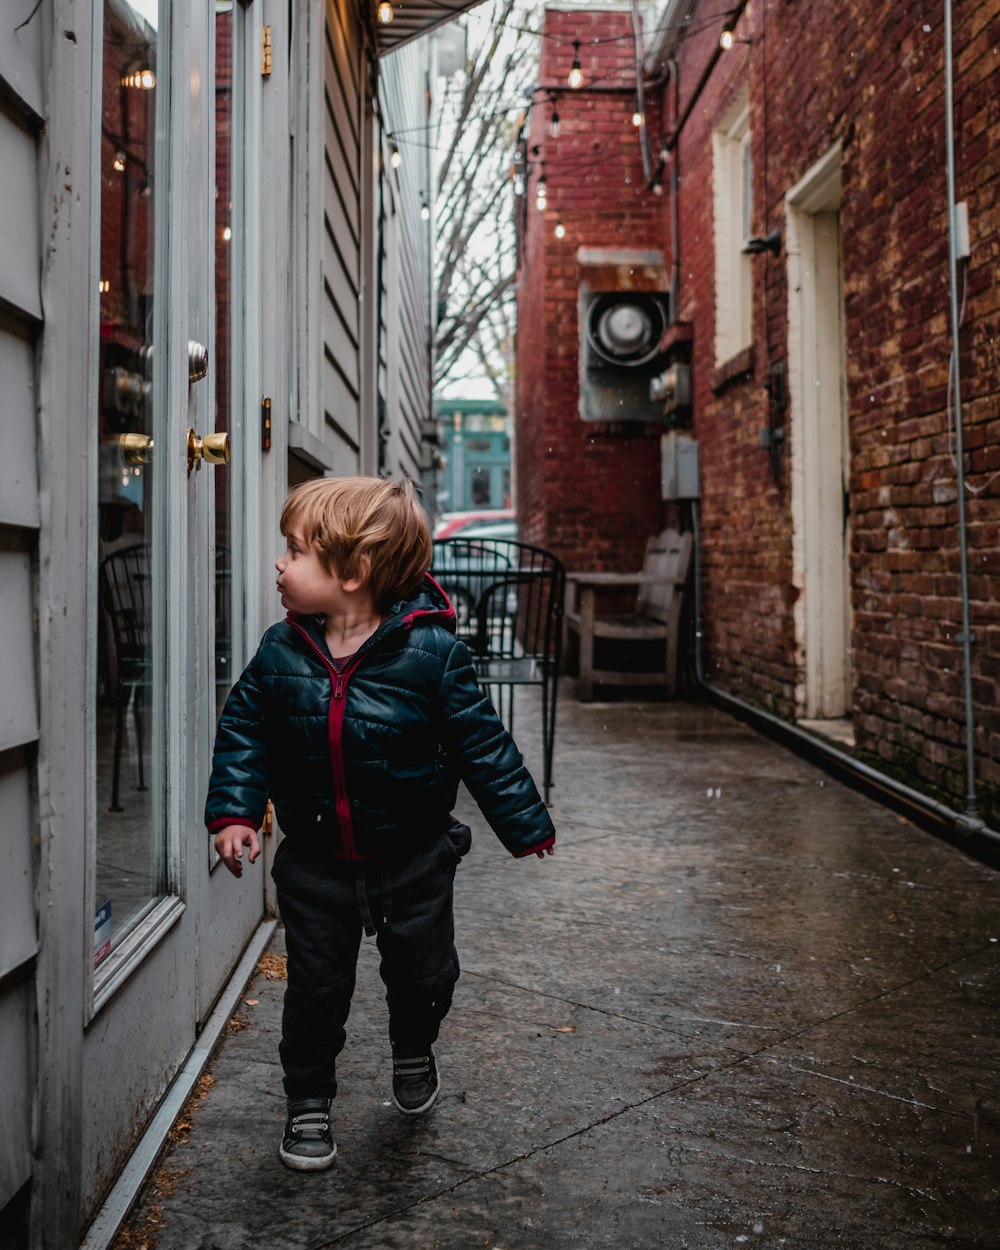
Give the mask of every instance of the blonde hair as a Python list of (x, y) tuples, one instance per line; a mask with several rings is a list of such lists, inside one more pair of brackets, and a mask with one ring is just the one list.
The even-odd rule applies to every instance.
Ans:
[(431, 563), (432, 543), (428, 519), (414, 492), (410, 478), (394, 481), (371, 477), (353, 476), (313, 479), (293, 489), (282, 509), (280, 528), (285, 537), (297, 526), (305, 543), (314, 548), (324, 569), (342, 579), (365, 576), (377, 606), (383, 610), (399, 599), (411, 596), (418, 588)]

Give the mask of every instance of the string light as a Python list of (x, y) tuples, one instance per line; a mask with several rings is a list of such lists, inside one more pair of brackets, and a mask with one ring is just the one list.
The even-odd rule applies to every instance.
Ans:
[(116, 153), (113, 163), (113, 168), (120, 173), (124, 172), (126, 165), (126, 156), (124, 152), (120, 150)]
[(579, 56), (580, 40), (573, 40), (574, 53), (574, 57), (568, 77), (568, 84), (571, 89), (579, 89), (583, 83), (583, 76), (581, 64)]
[(549, 134), (552, 139), (558, 139), (561, 127), (559, 114), (554, 106), (550, 117)]
[(644, 116), (636, 101), (632, 115), (632, 123), (634, 127), (641, 127), (643, 124)]
[(547, 182), (545, 174), (542, 174), (539, 179), (536, 191), (536, 207), (539, 211), (544, 212), (547, 204)]
[(430, 209), (426, 199), (421, 199), (420, 215), (423, 221), (427, 221), (430, 217)]
[(156, 84), (156, 78), (154, 72), (148, 68), (142, 68), (120, 78), (121, 85), (127, 88), (143, 90), (152, 90)]
[(565, 227), (560, 217), (556, 223), (554, 229), (554, 236), (559, 239), (563, 239), (566, 233)]
[(396, 169), (400, 166), (402, 158), (398, 147), (395, 142), (392, 142), (390, 150), (390, 164), (392, 168)]
[(727, 24), (722, 30), (720, 38), (720, 47), (724, 50), (728, 50), (732, 48), (734, 41), (734, 33), (731, 25)]
[(377, 21), (382, 25), (389, 25), (393, 20), (395, 15), (392, 3), (388, 0), (380, 0), (377, 10)]

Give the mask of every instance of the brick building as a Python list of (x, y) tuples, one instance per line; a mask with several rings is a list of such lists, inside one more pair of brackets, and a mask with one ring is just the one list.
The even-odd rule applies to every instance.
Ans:
[[(527, 350), (519, 364), (519, 507), (524, 528), (578, 567), (634, 566), (645, 535), (666, 519), (698, 531), (701, 673), (710, 687), (840, 748), (905, 786), (995, 824), (1000, 795), (999, 635), (997, 597), (1000, 450), (997, 261), (1000, 250), (1000, 165), (995, 156), (1000, 113), (996, 88), (1000, 2), (951, 7), (843, 0), (824, 6), (749, 0), (722, 14), (699, 0), (670, 0), (646, 14), (643, 76), (647, 153), (629, 119), (638, 81), (628, 12), (547, 10), (544, 56), (525, 158), (535, 179), (544, 161), (549, 207), (539, 214), (530, 184), (524, 222), (521, 343), (547, 343), (544, 359)], [(660, 251), (671, 311), (661, 364), (690, 364), (691, 407), (663, 414), (660, 424), (597, 425), (579, 419), (577, 302), (594, 248)], [(701, 498), (673, 503), (660, 500), (660, 433), (679, 422), (697, 442)], [(954, 196), (948, 195), (948, 80), (953, 93)], [(964, 518), (959, 514), (958, 413), (966, 477)], [(584, 85), (567, 87), (577, 39)], [(960, 317), (958, 368), (951, 374), (952, 326)], [(596, 143), (616, 122), (616, 141), (598, 154)], [(546, 127), (554, 100), (560, 116), (558, 139)], [(599, 163), (586, 173), (583, 151), (589, 142)], [(553, 237), (557, 210), (566, 232)]]

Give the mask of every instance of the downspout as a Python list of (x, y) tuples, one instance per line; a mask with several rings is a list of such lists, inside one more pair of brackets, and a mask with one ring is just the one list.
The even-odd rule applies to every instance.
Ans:
[(966, 817), (971, 826), (980, 826), (975, 780), (975, 726), (972, 684), (972, 647), (975, 640), (971, 629), (963, 431), (960, 383), (960, 320), (957, 263), (957, 233), (955, 179), (952, 20), (952, 1), (945, 0), (944, 45), (945, 67), (947, 186), (949, 222), (949, 263), (954, 404), (955, 408), (956, 468), (960, 561), (960, 585), (962, 609), (962, 631), (955, 639), (962, 642), (966, 740)]
[[(675, 144), (673, 150), (669, 151), (670, 167), (671, 233), (672, 267), (670, 286), (670, 315), (672, 321), (677, 321), (681, 270), (680, 250), (679, 175), (679, 147)], [(672, 115), (673, 133), (677, 134), (676, 125), (680, 105), (679, 88), (679, 67), (675, 57), (671, 57), (668, 62), (668, 72), (673, 90), (673, 103)]]
[(633, 36), (636, 71), (636, 105), (640, 120), (639, 133), (644, 180), (648, 187), (651, 177), (651, 167), (646, 120), (641, 25), (638, 7), (638, 0), (631, 0), (631, 20)]

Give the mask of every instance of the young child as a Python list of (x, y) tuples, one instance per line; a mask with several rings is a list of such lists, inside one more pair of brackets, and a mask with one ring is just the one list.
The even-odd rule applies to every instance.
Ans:
[(362, 929), (377, 940), (389, 1012), (393, 1103), (405, 1115), (421, 1115), (435, 1103), (441, 1084), (433, 1047), (459, 975), (452, 907), (454, 873), (471, 840), (470, 830), (451, 816), (461, 778), (501, 841), (515, 857), (552, 854), (556, 832), (521, 756), (474, 677), (469, 650), (454, 636), (455, 614), (444, 592), (428, 574), (432, 550), (428, 523), (409, 482), (353, 477), (313, 480), (291, 492), (280, 519), (288, 550), (276, 563), (277, 587), (288, 617), (270, 628), (227, 701), (218, 729), (205, 819), (219, 854), (233, 875), (241, 876), (244, 847), (252, 864), (260, 854), (259, 829), (270, 796), (284, 835), (272, 867), (286, 936), (288, 977), (279, 1050), (288, 1108), (279, 1156), (298, 1171), (328, 1168), (336, 1155), (329, 1108), (336, 1093), (335, 1062), (343, 1047)]

